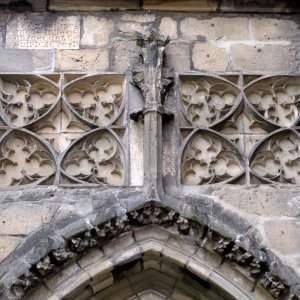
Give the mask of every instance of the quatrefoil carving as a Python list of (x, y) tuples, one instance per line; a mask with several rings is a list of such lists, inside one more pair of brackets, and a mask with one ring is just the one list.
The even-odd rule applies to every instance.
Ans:
[(64, 90), (64, 95), (67, 103), (70, 104), (72, 109), (74, 109), (76, 114), (87, 122), (97, 126), (106, 126), (113, 123), (118, 117), (122, 111), (124, 101), (123, 88), (123, 77), (116, 75), (106, 75), (104, 76), (91, 76), (79, 79), (67, 85)]
[(295, 125), (299, 119), (300, 99), (300, 77), (283, 76), (279, 77), (278, 76), (257, 80), (244, 90), (249, 102), (258, 113), (261, 116), (267, 121), (278, 126), (285, 127), (291, 127)]
[(215, 77), (203, 76), (199, 76), (195, 78), (187, 76), (182, 78), (181, 87), (181, 103), (183, 107), (183, 111), (186, 117), (193, 125), (201, 127), (210, 127), (221, 121), (229, 115), (237, 106), (241, 99), (240, 90), (232, 84), (222, 79)]
[(241, 156), (233, 144), (221, 136), (209, 130), (198, 130), (189, 137), (184, 147), (182, 158), (182, 184), (195, 185), (209, 184), (221, 182), (228, 182), (241, 176), (244, 172), (244, 163)]
[(108, 184), (116, 186), (120, 186), (124, 184), (125, 178), (125, 164), (124, 151), (122, 146), (116, 135), (107, 130), (97, 129), (86, 135), (72, 144), (62, 160), (62, 165), (63, 173), (68, 177), (79, 182), (84, 182), (98, 184)]
[(0, 100), (4, 118), (7, 123), (8, 124), (14, 127), (21, 127), (30, 124), (39, 119), (52, 109), (59, 100), (60, 98), (60, 91), (57, 85), (51, 81), (41, 76), (28, 75), (28, 76), (7, 75), (4, 77), (0, 77)]
[(56, 170), (56, 164), (53, 155), (48, 148), (46, 144), (39, 140), (36, 136), (25, 130), (12, 130), (3, 135), (0, 140), (0, 187), (5, 187), (28, 184), (34, 183), (45, 184), (53, 184), (54, 175)]
[(253, 173), (256, 176), (262, 179), (266, 182), (275, 182), (295, 184), (300, 184), (300, 138), (297, 132), (290, 130), (279, 130), (271, 135), (257, 146), (254, 150), (250, 162), (250, 166)]

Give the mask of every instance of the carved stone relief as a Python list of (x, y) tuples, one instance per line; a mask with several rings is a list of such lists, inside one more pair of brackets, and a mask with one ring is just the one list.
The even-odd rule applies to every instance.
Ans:
[[(126, 147), (124, 147), (124, 134), (127, 121), (124, 76), (116, 75), (75, 76), (69, 80), (65, 80), (66, 74), (57, 79), (38, 75), (1, 75), (0, 80), (0, 97), (1, 169), (1, 187), (29, 184), (87, 184), (125, 185), (126, 181)], [(298, 163), (298, 140), (300, 78), (292, 76), (275, 76), (252, 78), (252, 81), (244, 80), (241, 75), (233, 80), (224, 76), (202, 75), (180, 75), (179, 94), (181, 145), (181, 161), (179, 173), (183, 184), (197, 185), (224, 182), (250, 184), (277, 182), (287, 184), (299, 184)], [(162, 108), (162, 95), (158, 94), (158, 114)], [(160, 85), (167, 79), (168, 87), (173, 80), (162, 77)], [(154, 38), (150, 42), (162, 47)]]
[(2, 121), (0, 125), (1, 132), (0, 143), (0, 186), (4, 188), (21, 185), (32, 184), (82, 184), (90, 183), (94, 184), (123, 185), (126, 177), (125, 160), (125, 150), (122, 139), (118, 135), (121, 129), (124, 134), (126, 122), (124, 92), (124, 75), (106, 75), (80, 76), (64, 85), (65, 76), (61, 75), (56, 81), (43, 76), (35, 75), (2, 75), (0, 79), (0, 116)]
[[(286, 76), (273, 76), (258, 78), (244, 84), (243, 75), (237, 79), (238, 85), (219, 76), (194, 75), (180, 77), (180, 103), (181, 109), (180, 128), (182, 134), (181, 167), (181, 183), (196, 185), (217, 183), (222, 181), (231, 182), (243, 174), (239, 183), (269, 183), (273, 181), (281, 183), (299, 184), (300, 178), (298, 173), (299, 167), (299, 135), (297, 129), (299, 121), (300, 77)], [(185, 134), (188, 130), (194, 134)], [(290, 128), (289, 132), (283, 128)]]
[(193, 125), (201, 127), (209, 127), (220, 121), (230, 113), (238, 103), (240, 100), (240, 93), (239, 89), (221, 79), (206, 76), (206, 77), (195, 78), (195, 80), (187, 81), (182, 82), (181, 91), (181, 99), (184, 109), (185, 116)]
[(60, 98), (60, 91), (57, 85), (45, 78), (34, 76), (10, 76), (8, 75), (4, 77), (0, 77), (1, 100), (1, 104), (3, 112), (3, 117), (7, 124), (11, 125), (13, 127), (20, 127), (32, 123), (50, 111), (51, 109)]
[(99, 126), (105, 126), (114, 122), (116, 118), (120, 115), (124, 97), (123, 92), (123, 80), (122, 76), (109, 77), (97, 76), (92, 76), (70, 85), (65, 88), (64, 94), (68, 103), (70, 103), (77, 113), (79, 115), (86, 121)]
[(196, 131), (190, 139), (184, 151), (182, 161), (182, 179), (184, 184), (207, 184), (231, 180), (236, 178), (242, 174), (244, 169), (242, 158), (237, 152), (233, 145), (222, 137), (211, 131), (205, 130), (199, 130), (201, 131)]
[(250, 166), (253, 174), (269, 182), (277, 182), (295, 184), (300, 185), (300, 148), (299, 150), (300, 140), (298, 133), (290, 130), (280, 130), (273, 134), (257, 146), (252, 156)]
[(168, 229), (188, 238), (196, 246), (207, 250), (218, 255), (222, 258), (238, 268), (242, 268), (243, 272), (255, 281), (255, 285), (260, 284), (275, 298), (291, 295), (290, 287), (278, 277), (271, 272), (264, 254), (259, 258), (239, 245), (234, 241), (210, 229), (209, 227), (183, 217), (179, 213), (164, 207), (156, 206), (151, 204), (128, 213), (124, 216), (111, 219), (79, 234), (71, 237), (66, 241), (65, 247), (53, 250), (47, 254), (35, 263), (10, 286), (10, 291), (14, 297), (21, 299), (30, 292), (47, 276), (58, 271), (70, 258), (74, 259), (80, 256), (90, 249), (96, 247), (100, 247), (112, 239), (124, 233), (139, 227), (154, 224)]
[(1, 137), (0, 142), (0, 187), (14, 186), (19, 185), (35, 183), (44, 184), (53, 184), (55, 172), (56, 172), (56, 163), (53, 155), (48, 148), (46, 143), (41, 142), (37, 137), (26, 130), (19, 130), (16, 129), (9, 131)]
[(259, 114), (263, 116), (265, 120), (282, 127), (290, 127), (296, 124), (299, 118), (300, 94), (300, 78), (284, 76), (280, 77), (273, 77), (257, 81), (244, 90), (249, 101)]
[(75, 178), (80, 182), (87, 182), (99, 184), (107, 184), (120, 186), (124, 184), (125, 170), (123, 152), (117, 139), (112, 133), (102, 130), (97, 130), (90, 133), (82, 139), (76, 141), (74, 145), (72, 145), (67, 153), (63, 158), (62, 162), (62, 166), (65, 175), (71, 176), (73, 180)]

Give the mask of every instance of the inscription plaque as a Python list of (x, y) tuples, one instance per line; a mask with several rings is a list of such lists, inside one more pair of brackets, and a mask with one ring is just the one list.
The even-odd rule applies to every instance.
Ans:
[(6, 48), (33, 49), (50, 49), (54, 48), (59, 49), (79, 49), (80, 28), (79, 19), (74, 16), (68, 16), (64, 17), (60, 16), (56, 18), (50, 17), (41, 17), (33, 19), (25, 16), (18, 16), (18, 18), (11, 21), (9, 25), (6, 43)]

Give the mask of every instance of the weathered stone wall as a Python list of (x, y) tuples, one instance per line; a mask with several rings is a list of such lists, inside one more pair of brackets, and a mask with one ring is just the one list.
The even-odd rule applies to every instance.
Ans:
[[(166, 66), (174, 68), (177, 75), (193, 72), (213, 73), (236, 76), (237, 80), (240, 73), (248, 75), (298, 74), (300, 58), (299, 15), (290, 15), (206, 14), (171, 12), (154, 12), (136, 11), (134, 12), (106, 12), (84, 13), (67, 12), (23, 13), (4, 13), (0, 15), (0, 31), (1, 35), (0, 56), (0, 73), (30, 73), (46, 75), (50, 78), (57, 78), (50, 75), (66, 73), (65, 81), (76, 78), (76, 74), (107, 73), (119, 73), (124, 74), (140, 61), (140, 51), (136, 43), (136, 31), (147, 35), (152, 30), (158, 30), (161, 34), (169, 36), (171, 40), (165, 51)], [(240, 184), (235, 185), (225, 184), (188, 187), (176, 183), (178, 166), (174, 162), (177, 151), (170, 140), (168, 148), (164, 148), (165, 204), (175, 210), (184, 212), (185, 217), (195, 218), (202, 223), (208, 224), (214, 229), (241, 241), (245, 247), (254, 250), (260, 248), (267, 252), (275, 262), (273, 266), (282, 277), (289, 278), (293, 287), (299, 287), (298, 276), (300, 276), (300, 199), (298, 186), (277, 183), (257, 185)], [(0, 260), (5, 260), (25, 239), (31, 233), (44, 228), (49, 229), (56, 221), (54, 231), (62, 233), (64, 229), (68, 236), (76, 232), (78, 224), (84, 223), (87, 219), (98, 223), (116, 215), (121, 215), (142, 204), (145, 199), (141, 191), (139, 179), (133, 179), (131, 188), (113, 190), (113, 196), (105, 189), (92, 188), (86, 189), (82, 187), (78, 189), (54, 186), (4, 191), (0, 191)], [(165, 125), (164, 134), (176, 139), (176, 133), (172, 128), (172, 122)], [(134, 157), (131, 163), (131, 172), (142, 174), (141, 167), (136, 168)], [(141, 130), (137, 129), (136, 142), (140, 140)], [(287, 272), (282, 266), (291, 267), (291, 273)], [(258, 244), (254, 246), (248, 244), (254, 240)], [(131, 145), (131, 152), (139, 152)]]
[(190, 71), (237, 72), (260, 74), (268, 74), (274, 72), (298, 72), (299, 48), (299, 31), (298, 16), (292, 15), (229, 15), (157, 12), (153, 13), (149, 12), (102, 12), (90, 14), (86, 13), (55, 13), (2, 14), (0, 23), (2, 36), (0, 64), (2, 72), (34, 72), (45, 73), (73, 71), (82, 72), (100, 72), (104, 71), (125, 72), (137, 59), (139, 54), (134, 39), (135, 32), (147, 33), (152, 29), (157, 29), (162, 33), (170, 36), (171, 42), (167, 47), (167, 63), (181, 73)]

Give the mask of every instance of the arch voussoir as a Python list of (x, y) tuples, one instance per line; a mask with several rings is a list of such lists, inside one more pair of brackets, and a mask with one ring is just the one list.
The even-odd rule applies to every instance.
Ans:
[[(152, 269), (159, 266), (159, 273), (163, 264), (174, 265), (190, 278), (195, 278), (205, 286), (210, 288), (204, 289), (206, 294), (214, 289), (229, 299), (271, 299), (292, 293), (289, 285), (271, 272), (267, 262), (260, 259), (234, 241), (209, 228), (208, 226), (183, 217), (177, 212), (157, 204), (152, 203), (123, 215), (114, 218), (70, 237), (64, 247), (53, 249), (35, 263), (23, 274), (7, 287), (6, 294), (13, 299), (25, 298), (36, 299), (38, 293), (44, 293), (43, 299), (74, 299), (81, 296), (77, 299), (87, 299), (107, 289), (109, 285), (120, 284), (124, 272), (137, 263), (140, 267), (140, 272), (150, 265)], [(128, 287), (135, 296), (135, 291), (130, 284)], [(149, 261), (148, 257), (155, 257), (154, 262)], [(175, 291), (175, 285), (171, 292)]]

